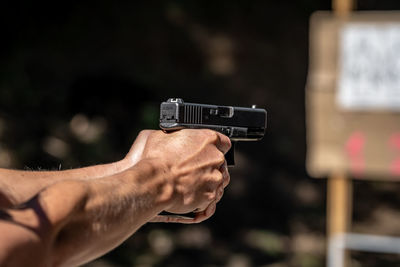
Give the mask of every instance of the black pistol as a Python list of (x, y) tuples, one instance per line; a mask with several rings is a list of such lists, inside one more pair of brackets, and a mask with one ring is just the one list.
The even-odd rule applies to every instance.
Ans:
[(171, 131), (185, 128), (198, 129), (210, 129), (224, 134), (229, 137), (232, 142), (232, 147), (226, 155), (226, 159), (228, 166), (234, 166), (234, 144), (238, 141), (256, 141), (262, 139), (265, 133), (267, 118), (267, 113), (265, 109), (261, 109), (254, 106), (250, 108), (190, 103), (185, 103), (181, 98), (169, 98), (166, 102), (162, 102), (160, 108), (160, 121), (159, 125), (162, 130), (167, 131)]

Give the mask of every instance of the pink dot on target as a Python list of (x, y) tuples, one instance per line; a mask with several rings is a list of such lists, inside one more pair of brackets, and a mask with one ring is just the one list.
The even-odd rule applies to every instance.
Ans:
[(354, 132), (348, 139), (346, 143), (346, 150), (350, 157), (352, 157), (360, 155), (362, 153), (365, 142), (365, 137), (364, 133), (360, 132)]

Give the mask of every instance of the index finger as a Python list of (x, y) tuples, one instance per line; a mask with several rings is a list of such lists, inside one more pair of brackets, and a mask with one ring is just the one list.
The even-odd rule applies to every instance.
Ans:
[(230, 139), (225, 135), (221, 133), (217, 132), (216, 131), (219, 141), (216, 145), (219, 150), (225, 154), (229, 151), (232, 145)]

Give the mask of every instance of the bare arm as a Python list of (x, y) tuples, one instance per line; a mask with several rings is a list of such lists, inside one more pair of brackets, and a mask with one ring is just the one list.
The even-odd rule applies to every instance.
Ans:
[[(94, 179), (63, 180), (43, 189), (30, 200), (17, 208), (3, 209), (0, 214), (0, 266), (74, 266), (82, 264), (104, 254), (118, 245), (131, 235), (141, 226), (150, 220), (192, 223), (199, 222), (208, 218), (214, 213), (216, 204), (222, 195), (223, 189), (230, 180), (224, 164), (224, 155), (230, 146), (229, 139), (225, 136), (206, 130), (182, 130), (169, 135), (158, 131), (150, 132), (147, 136), (140, 154), (140, 161), (131, 168), (110, 176)], [(160, 218), (156, 216), (163, 210), (178, 213), (184, 213), (199, 210), (195, 219), (182, 221), (174, 218)]]
[(30, 199), (40, 191), (45, 188), (55, 183), (66, 180), (89, 180), (109, 176), (123, 171), (135, 165), (140, 160), (143, 149), (150, 131), (142, 131), (137, 138), (125, 158), (119, 161), (111, 163), (61, 171), (25, 171), (4, 169), (0, 168), (0, 208), (10, 208), (25, 202)]
[(118, 172), (116, 163), (107, 164), (69, 170), (57, 171), (26, 171), (3, 169), (0, 168), (0, 208), (9, 208), (24, 202), (31, 198), (41, 190), (55, 183), (65, 180), (82, 180), (93, 179), (109, 175)]
[[(163, 210), (172, 199), (169, 197), (163, 198), (162, 188), (165, 184), (165, 180), (156, 162), (144, 161), (131, 169), (109, 177), (87, 181), (63, 181), (46, 188), (20, 208), (3, 210), (0, 225), (0, 262), (2, 266), (30, 266), (35, 263), (39, 266), (75, 266), (100, 256), (118, 245), (132, 234), (141, 226)], [(31, 257), (21, 257), (26, 251), (31, 252)]]

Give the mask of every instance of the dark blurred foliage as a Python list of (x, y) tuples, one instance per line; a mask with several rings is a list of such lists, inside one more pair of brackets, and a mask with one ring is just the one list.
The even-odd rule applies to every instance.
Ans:
[[(268, 110), (268, 131), (262, 142), (238, 144), (237, 166), (231, 171), (231, 183), (213, 218), (197, 226), (148, 224), (118, 248), (89, 266), (323, 266), (325, 259), (325, 181), (308, 178), (304, 165), (306, 150), (304, 92), (307, 74), (308, 48), (308, 20), (313, 11), (330, 9), (331, 1), (324, 0), (268, 1), (174, 1), (51, 1), (1, 1), (0, 6), (1, 39), (0, 66), (0, 156), (0, 164), (4, 167), (42, 169), (65, 169), (118, 160), (124, 156), (139, 131), (148, 128), (157, 129), (159, 103), (171, 97), (180, 97), (191, 102), (245, 106), (255, 104)], [(387, 209), (392, 210), (399, 201), (391, 185), (357, 182), (355, 199), (368, 199), (368, 194), (377, 190), (384, 196), (373, 200), (373, 206), (378, 208), (389, 203)], [(358, 9), (400, 9), (399, 1), (358, 0)], [(355, 202), (355, 217), (362, 229), (364, 223), (374, 214), (360, 203), (360, 213)], [(355, 258), (359, 264), (376, 261), (357, 254)]]

